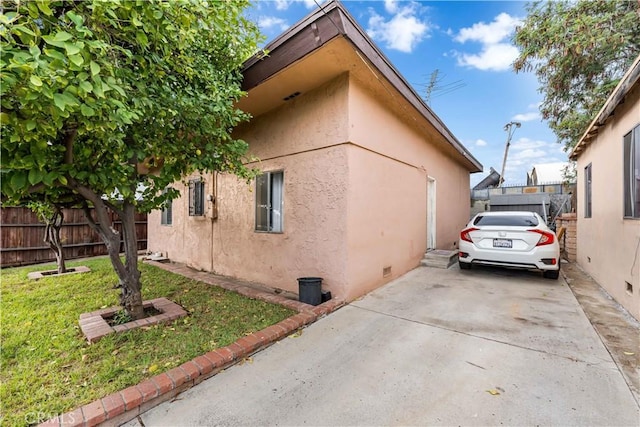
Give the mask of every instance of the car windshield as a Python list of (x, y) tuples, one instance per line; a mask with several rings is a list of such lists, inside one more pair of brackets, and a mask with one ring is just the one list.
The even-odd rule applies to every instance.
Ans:
[(529, 216), (517, 215), (480, 215), (474, 221), (474, 225), (483, 226), (538, 226), (538, 221), (534, 215)]

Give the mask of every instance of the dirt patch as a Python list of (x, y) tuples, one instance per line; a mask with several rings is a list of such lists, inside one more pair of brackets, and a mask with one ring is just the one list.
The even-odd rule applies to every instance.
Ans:
[[(103, 316), (103, 318), (111, 327), (130, 322), (132, 320), (125, 310), (121, 310), (109, 316)], [(154, 317), (163, 313), (157, 309), (153, 306), (144, 307), (144, 318)]]
[(570, 288), (607, 349), (623, 374), (637, 402), (640, 402), (640, 323), (635, 319), (618, 304), (589, 276), (575, 263), (563, 264), (562, 273)]

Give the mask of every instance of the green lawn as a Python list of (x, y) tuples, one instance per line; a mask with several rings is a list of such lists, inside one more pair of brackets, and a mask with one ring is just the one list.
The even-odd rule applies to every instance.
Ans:
[(264, 328), (291, 316), (294, 312), (281, 306), (250, 299), (229, 291), (185, 278), (141, 263), (144, 300), (165, 296), (181, 305), (191, 314), (170, 324), (160, 325), (118, 334), (111, 334), (92, 345), (87, 344), (77, 323), (81, 313), (117, 305), (119, 290), (113, 288), (118, 280), (107, 257), (78, 262), (68, 262), (68, 266), (87, 265), (93, 272), (32, 281), (27, 279), (27, 272), (51, 269), (52, 265), (1, 270), (0, 340), (1, 358), (0, 381), (1, 425), (26, 425), (42, 421), (139, 382), (216, 348), (228, 345), (244, 335)]

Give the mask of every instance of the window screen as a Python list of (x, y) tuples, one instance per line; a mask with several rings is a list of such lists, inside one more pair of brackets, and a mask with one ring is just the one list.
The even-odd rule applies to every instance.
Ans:
[(592, 165), (590, 164), (585, 167), (584, 175), (585, 179), (585, 198), (584, 196), (585, 204), (585, 210), (584, 217), (589, 219), (592, 215)]
[(200, 216), (204, 215), (204, 181), (199, 179), (189, 181), (189, 216)]
[(256, 223), (255, 230), (265, 232), (283, 232), (283, 171), (278, 172), (267, 172), (256, 177)]
[[(161, 225), (171, 225), (172, 223), (172, 200), (167, 200), (164, 204), (161, 211)], [(168, 193), (166, 189), (161, 193), (165, 194)]]
[(624, 216), (632, 218), (640, 218), (640, 124), (623, 137), (623, 167), (624, 189)]

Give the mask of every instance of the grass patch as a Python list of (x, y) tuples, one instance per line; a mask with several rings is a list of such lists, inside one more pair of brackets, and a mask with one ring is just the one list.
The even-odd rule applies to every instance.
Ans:
[(26, 425), (38, 423), (168, 370), (211, 350), (228, 345), (244, 335), (257, 331), (291, 316), (294, 312), (284, 307), (249, 298), (141, 263), (144, 300), (166, 297), (181, 305), (189, 312), (189, 316), (168, 324), (108, 335), (90, 346), (79, 329), (78, 318), (81, 313), (118, 305), (119, 290), (113, 287), (118, 281), (107, 257), (78, 262), (69, 262), (69, 266), (86, 265), (92, 269), (90, 273), (57, 277), (49, 277), (34, 281), (27, 279), (27, 273), (51, 268), (43, 265), (1, 270), (0, 397), (2, 409), (0, 425)]

